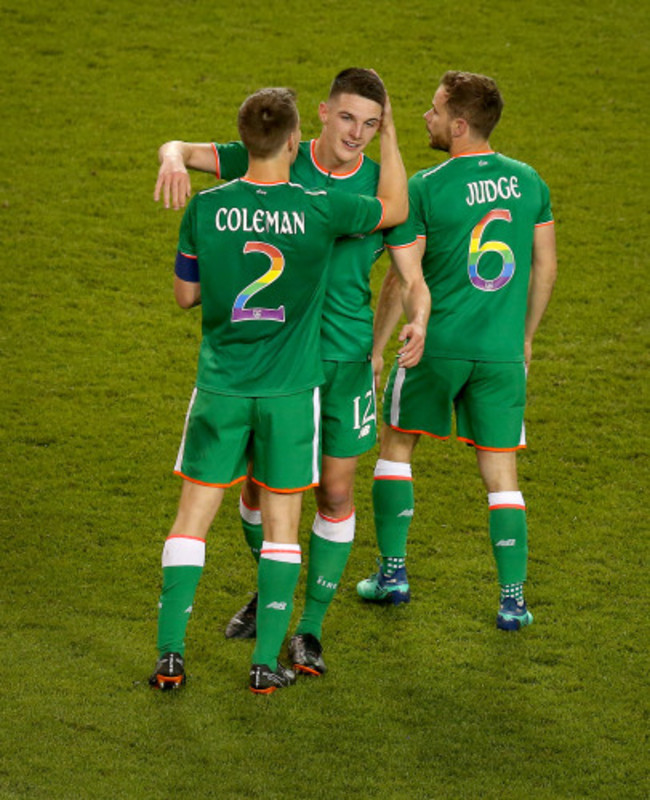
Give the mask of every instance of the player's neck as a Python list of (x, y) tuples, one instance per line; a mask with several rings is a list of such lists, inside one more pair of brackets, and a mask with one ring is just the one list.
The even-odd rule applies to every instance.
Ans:
[(244, 177), (245, 179), (255, 183), (277, 183), (289, 181), (290, 167), (290, 162), (288, 158), (283, 155), (265, 159), (254, 158), (249, 156), (249, 163), (247, 171)]
[(450, 157), (487, 153), (493, 152), (488, 140), (465, 137), (453, 140), (449, 151)]

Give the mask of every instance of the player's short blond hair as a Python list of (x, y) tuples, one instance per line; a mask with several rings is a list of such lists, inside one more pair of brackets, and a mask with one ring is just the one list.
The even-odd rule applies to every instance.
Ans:
[(249, 96), (240, 107), (238, 115), (238, 127), (241, 138), (250, 155), (257, 158), (267, 158), (277, 153), (286, 142), (290, 134), (295, 131), (299, 123), (299, 116), (296, 104), (296, 94), (291, 88), (264, 88)]

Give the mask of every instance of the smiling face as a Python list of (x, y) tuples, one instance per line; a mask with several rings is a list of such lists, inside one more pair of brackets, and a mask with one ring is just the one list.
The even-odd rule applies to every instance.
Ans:
[(356, 165), (362, 152), (380, 127), (382, 112), (382, 107), (379, 103), (356, 94), (341, 93), (320, 104), (319, 115), (323, 126), (318, 142), (318, 155), (324, 166), (333, 171), (343, 171)]
[(449, 153), (452, 142), (452, 120), (447, 105), (448, 92), (441, 86), (437, 90), (433, 98), (431, 108), (423, 115), (425, 120), (427, 130), (429, 134), (429, 144), (431, 148), (444, 151)]

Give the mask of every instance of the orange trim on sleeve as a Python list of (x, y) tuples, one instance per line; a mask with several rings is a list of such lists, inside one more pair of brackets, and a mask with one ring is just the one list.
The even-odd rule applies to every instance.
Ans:
[(412, 242), (407, 244), (397, 245), (393, 245), (385, 243), (386, 248), (391, 250), (406, 249), (415, 246), (417, 243), (417, 239)]
[(555, 225), (555, 220), (551, 220), (549, 221), (535, 224), (534, 228), (535, 227), (544, 227), (550, 225)]
[(215, 157), (215, 174), (217, 179), (221, 179), (220, 166), (220, 161), (218, 151), (215, 143), (211, 143)]
[(375, 227), (371, 232), (373, 232), (377, 231), (380, 227), (384, 219), (385, 215), (385, 208), (383, 200), (380, 198), (376, 198), (380, 203), (381, 204), (382, 212), (381, 217), (378, 223)]

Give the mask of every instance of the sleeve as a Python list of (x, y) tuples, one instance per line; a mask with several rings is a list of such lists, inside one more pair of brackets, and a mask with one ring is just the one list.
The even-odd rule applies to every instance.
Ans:
[(199, 281), (199, 268), (195, 238), (195, 219), (198, 194), (191, 199), (191, 200), (183, 216), (180, 227), (178, 247), (175, 264), (175, 274), (182, 280), (195, 283)]
[(384, 243), (387, 248), (392, 249), (399, 249), (411, 246), (416, 243), (417, 238), (413, 222), (410, 216), (404, 223), (384, 231)]
[(427, 232), (422, 205), (422, 179), (415, 175), (409, 181), (409, 217), (406, 224), (410, 224), (416, 238), (421, 237), (426, 238)]
[(375, 230), (381, 223), (384, 214), (382, 202), (378, 198), (362, 195), (357, 195), (335, 190), (327, 191), (330, 206), (332, 231), (338, 236), (369, 233)]
[(550, 199), (550, 192), (548, 187), (544, 181), (538, 177), (541, 190), (541, 197), (540, 212), (535, 227), (552, 223), (554, 222)]
[(248, 153), (242, 142), (232, 142), (225, 144), (213, 143), (216, 159), (216, 177), (228, 181), (242, 177), (246, 172), (248, 168)]

